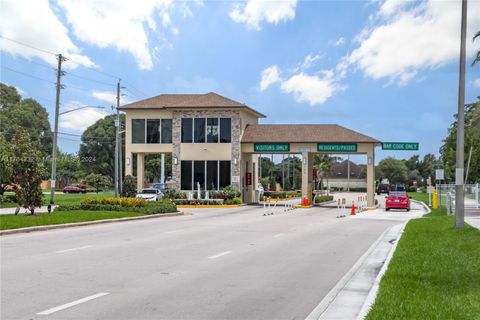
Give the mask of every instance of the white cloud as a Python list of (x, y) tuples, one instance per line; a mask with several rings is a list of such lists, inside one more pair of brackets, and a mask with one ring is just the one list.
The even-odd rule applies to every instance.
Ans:
[(475, 80), (474, 81), (474, 86), (479, 87), (480, 89), (480, 78), (479, 78)]
[(310, 54), (306, 56), (300, 68), (303, 70), (309, 69), (314, 63), (320, 59), (321, 59), (321, 56), (319, 55), (312, 55)]
[(345, 38), (341, 37), (337, 39), (333, 45), (336, 47), (339, 46), (344, 45), (346, 43)]
[(277, 25), (280, 22), (291, 20), (295, 17), (295, 11), (297, 3), (297, 0), (278, 0), (274, 1), (268, 0), (248, 0), (246, 4), (240, 5), (236, 5), (230, 13), (230, 16), (232, 20), (238, 23), (245, 23), (248, 29), (257, 30), (261, 30), (261, 24), (264, 20), (265, 22)]
[[(421, 2), (397, 1), (388, 0), (384, 2), (373, 19), (373, 27), (364, 29), (357, 37), (360, 45), (347, 58), (349, 64), (354, 66), (363, 71), (365, 75), (374, 79), (387, 78), (400, 84), (406, 84), (417, 75), (419, 71), (438, 68), (457, 59), (459, 54), (460, 13), (461, 1), (438, 1), (430, 0)], [(480, 28), (480, 1), (469, 1), (468, 30), (472, 33)], [(475, 49), (470, 41), (467, 41), (467, 54), (472, 54)], [(467, 34), (467, 39), (471, 39), (473, 34)]]
[(176, 36), (178, 36), (180, 32), (179, 29), (174, 27), (174, 28), (171, 29), (172, 34)]
[[(107, 104), (116, 106), (117, 101), (116, 99), (117, 95), (116, 92), (108, 91), (98, 91), (94, 90), (93, 92), (92, 90), (92, 96), (100, 101), (106, 102)], [(129, 102), (128, 98), (126, 96), (122, 96), (120, 100), (121, 104), (125, 104)]]
[(260, 86), (261, 91), (263, 91), (267, 89), (270, 85), (278, 82), (281, 80), (279, 76), (279, 68), (275, 65), (272, 66), (267, 68), (263, 70), (261, 77)]
[(322, 104), (336, 92), (340, 89), (335, 83), (332, 72), (328, 71), (321, 77), (314, 75), (309, 75), (302, 73), (294, 75), (290, 78), (281, 84), (281, 90), (284, 92), (293, 94), (297, 102), (306, 102), (312, 105), (318, 105)]
[[(17, 0), (13, 1), (2, 1), (1, 6), (2, 25), (0, 30), (0, 34), (5, 38), (25, 43), (38, 48), (45, 49), (54, 53), (62, 53), (73, 60), (85, 66), (92, 67), (96, 65), (87, 56), (82, 54), (80, 49), (74, 44), (68, 34), (68, 31), (55, 14), (49, 5), (48, 0), (38, 0), (34, 1), (22, 0)], [(57, 64), (54, 55), (26, 47), (0, 37), (0, 46), (1, 50), (13, 55), (19, 55), (28, 59), (35, 57), (39, 57), (53, 66)], [(66, 62), (64, 66), (68, 68), (76, 68), (76, 64)]]
[[(105, 117), (108, 113), (104, 110), (100, 109), (89, 108), (87, 109), (83, 109), (64, 114), (60, 116), (60, 122), (59, 124), (61, 128), (72, 129), (76, 130), (83, 131), (93, 124), (98, 120)], [(66, 109), (72, 109), (77, 108), (81, 106), (81, 104), (77, 102), (71, 102), (67, 104)]]
[(146, 28), (155, 31), (157, 28), (154, 17), (154, 13), (158, 13), (161, 18), (162, 26), (167, 26), (171, 23), (168, 11), (172, 4), (172, 0), (160, 0), (128, 1), (106, 0), (99, 1), (93, 0), (59, 0), (58, 4), (64, 9), (68, 23), (72, 26), (73, 33), (81, 40), (85, 42), (102, 48), (111, 46), (116, 48), (120, 51), (127, 51), (134, 56), (140, 69), (151, 69), (153, 66), (152, 57), (149, 50)]

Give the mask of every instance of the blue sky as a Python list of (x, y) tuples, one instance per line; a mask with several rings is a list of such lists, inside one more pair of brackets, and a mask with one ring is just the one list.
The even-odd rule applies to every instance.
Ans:
[[(60, 118), (60, 132), (72, 134), (60, 136), (59, 145), (62, 151), (77, 152), (79, 144), (79, 136), (90, 123), (110, 112), (117, 77), (124, 79), (124, 103), (164, 93), (202, 93), (213, 91), (249, 105), (268, 116), (262, 123), (336, 123), (384, 141), (420, 141), (420, 154), (437, 153), (457, 108), (458, 61), (460, 18), (460, 1), (454, 1), (294, 1), (196, 1), (178, 2), (166, 0), (132, 1), (90, 1), (70, 0), (48, 1), (6, 0), (2, 2), (1, 51), (1, 81), (19, 88), (25, 97), (35, 98), (46, 107), (53, 123), (55, 56), (17, 43), (22, 43), (53, 53), (61, 53), (77, 63), (66, 62), (61, 102), (62, 110), (85, 105), (100, 105), (109, 107), (103, 110), (89, 109), (70, 113)], [(480, 1), (470, 1), (467, 48), (469, 62), (480, 44), (471, 42), (472, 34), (480, 29)], [(467, 66), (466, 101), (471, 103), (480, 93), (480, 66), (473, 68)], [(384, 151), (377, 148), (377, 161), (387, 156), (406, 158), (415, 153)]]

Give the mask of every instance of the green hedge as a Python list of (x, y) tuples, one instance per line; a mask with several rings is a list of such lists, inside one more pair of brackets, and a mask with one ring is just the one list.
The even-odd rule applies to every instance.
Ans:
[(207, 200), (200, 200), (192, 199), (194, 200), (180, 199), (175, 199), (174, 201), (176, 205), (221, 205), (222, 203), (221, 201)]
[(286, 198), (292, 198), (300, 196), (300, 194), (296, 191), (281, 191), (277, 192), (269, 191), (265, 191), (263, 194), (264, 197), (267, 197), (276, 199), (281, 198), (281, 199)]
[(171, 201), (166, 199), (155, 202), (148, 202), (145, 206), (141, 207), (124, 207), (120, 205), (106, 204), (97, 204), (83, 203), (79, 205), (62, 205), (55, 208), (55, 211), (70, 211), (77, 210), (100, 211), (118, 211), (139, 212), (145, 214), (152, 214), (167, 213), (176, 212), (177, 210), (176, 204)]
[(320, 203), (330, 201), (331, 201), (335, 198), (332, 196), (323, 195), (315, 198), (315, 203)]
[(0, 195), (0, 203), (17, 203), (17, 199), (16, 195)]

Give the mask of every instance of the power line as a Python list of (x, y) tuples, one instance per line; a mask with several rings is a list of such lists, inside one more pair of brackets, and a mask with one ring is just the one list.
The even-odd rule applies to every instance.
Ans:
[(33, 64), (41, 66), (50, 70), (52, 70), (56, 71), (56, 69), (52, 66), (39, 62), (34, 61), (26, 58), (19, 55), (20, 56), (16, 56), (16, 58), (20, 58), (20, 59)]
[(145, 97), (149, 97), (150, 96), (146, 94), (140, 90), (136, 88), (129, 82), (125, 80), (123, 80), (124, 83), (128, 85), (131, 89), (133, 89)]
[(23, 75), (29, 77), (39, 80), (51, 83), (52, 84), (56, 85), (56, 83), (52, 81), (48, 80), (32, 75), (16, 70), (8, 67), (4, 65), (1, 65), (1, 68)]
[(18, 44), (44, 53), (51, 54), (55, 56), (57, 56), (57, 54), (50, 51), (33, 46), (19, 41), (8, 38), (7, 38), (2, 35), (1, 38)]
[(81, 76), (77, 74), (70, 72), (65, 72), (66, 75), (70, 75), (74, 77), (88, 81), (89, 81), (100, 84), (104, 85), (109, 86), (115, 87), (117, 85), (110, 83), (104, 82), (93, 79), (87, 77)]

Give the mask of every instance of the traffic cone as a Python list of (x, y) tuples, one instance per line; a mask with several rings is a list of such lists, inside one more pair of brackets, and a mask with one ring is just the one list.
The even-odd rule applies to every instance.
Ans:
[(356, 210), (354, 201), (352, 201), (351, 214), (352, 215), (356, 215)]

